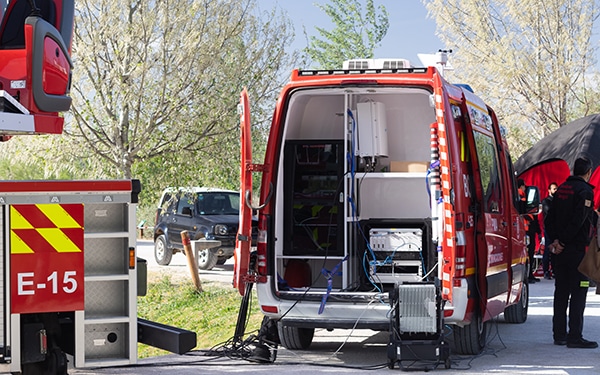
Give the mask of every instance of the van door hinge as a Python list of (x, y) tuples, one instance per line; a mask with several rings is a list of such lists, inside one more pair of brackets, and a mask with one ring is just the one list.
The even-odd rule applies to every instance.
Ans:
[(246, 282), (247, 283), (266, 283), (267, 279), (266, 276), (262, 275), (252, 275), (248, 274), (246, 275), (242, 275), (242, 280)]

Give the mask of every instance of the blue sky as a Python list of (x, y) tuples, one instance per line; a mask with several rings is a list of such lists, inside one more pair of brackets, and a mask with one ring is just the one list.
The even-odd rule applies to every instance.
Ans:
[[(435, 22), (427, 17), (427, 11), (420, 0), (374, 0), (375, 6), (384, 5), (388, 12), (390, 25), (387, 33), (380, 46), (375, 51), (375, 58), (404, 58), (410, 60), (413, 65), (420, 65), (417, 54), (422, 53), (431, 54), (447, 47), (435, 36)], [(315, 26), (332, 29), (333, 25), (327, 15), (313, 4), (327, 4), (328, 0), (256, 0), (261, 10), (270, 10), (277, 6), (288, 14), (293, 23), (295, 29), (296, 39), (292, 47), (299, 50), (307, 46), (304, 35), (303, 28), (304, 26), (309, 35), (316, 35)]]

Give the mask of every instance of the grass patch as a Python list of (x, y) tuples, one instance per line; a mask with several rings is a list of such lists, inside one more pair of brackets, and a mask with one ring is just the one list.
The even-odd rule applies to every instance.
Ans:
[[(156, 282), (148, 284), (147, 295), (143, 297), (138, 297), (138, 316), (148, 320), (197, 332), (197, 344), (196, 349), (208, 349), (218, 345), (230, 339), (234, 335), (240, 304), (242, 298), (236, 289), (214, 285), (203, 285), (203, 293), (197, 293), (192, 282), (173, 283), (168, 275)], [(259, 329), (263, 316), (256, 304), (256, 295), (254, 290), (246, 330), (248, 334)], [(138, 357), (141, 358), (169, 354), (169, 352), (143, 344), (138, 344)]]

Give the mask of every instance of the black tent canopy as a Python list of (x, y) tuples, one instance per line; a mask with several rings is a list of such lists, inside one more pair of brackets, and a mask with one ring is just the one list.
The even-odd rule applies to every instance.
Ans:
[[(538, 186), (542, 194), (542, 198), (546, 196), (546, 189), (551, 182), (562, 183), (569, 176), (572, 165), (578, 157), (588, 157), (592, 162), (595, 169), (590, 182), (597, 187), (600, 182), (600, 168), (595, 168), (600, 165), (600, 114), (595, 114), (575, 120), (556, 130), (539, 141), (522, 155), (514, 164), (516, 174), (524, 180), (526, 184)], [(599, 204), (600, 188), (595, 190), (595, 204)]]
[(515, 170), (519, 175), (538, 164), (555, 159), (564, 160), (570, 166), (572, 166), (577, 157), (583, 156), (589, 158), (595, 167), (600, 165), (600, 113), (575, 120), (561, 127), (538, 142), (521, 156), (515, 163)]

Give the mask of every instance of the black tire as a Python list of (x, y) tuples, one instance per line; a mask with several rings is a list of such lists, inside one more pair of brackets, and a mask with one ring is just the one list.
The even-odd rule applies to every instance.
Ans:
[(68, 363), (67, 359), (66, 354), (61, 351), (59, 347), (52, 349), (48, 359), (45, 361), (50, 363), (48, 367), (50, 369), (49, 373), (59, 375), (67, 375)]
[(41, 362), (26, 364), (22, 364), (22, 375), (67, 375), (68, 362), (65, 352), (64, 354), (57, 346), (56, 348), (50, 349), (46, 357), (45, 361)]
[(198, 268), (204, 270), (211, 270), (217, 264), (218, 258), (216, 254), (208, 249), (197, 252), (199, 253), (198, 254), (198, 258), (197, 260), (198, 264)]
[(285, 326), (278, 322), (278, 333), (281, 344), (285, 347), (290, 350), (303, 350), (308, 349), (312, 342), (314, 334), (314, 328), (303, 328), (297, 327)]
[(455, 353), (466, 355), (478, 355), (484, 347), (487, 335), (487, 324), (483, 322), (480, 312), (476, 312), (473, 316), (471, 323), (462, 327), (455, 325), (453, 327), (453, 349)]
[(154, 248), (154, 254), (156, 262), (160, 265), (169, 265), (171, 261), (173, 253), (171, 249), (167, 248), (166, 239), (164, 235), (160, 235), (155, 239)]
[(33, 363), (23, 364), (22, 366), (22, 370), (20, 373), (18, 372), (11, 372), (11, 374), (15, 375), (19, 374), (23, 375), (43, 375), (47, 374), (47, 369), (45, 368), (45, 364), (44, 362), (41, 362), (37, 363)]
[(521, 293), (519, 302), (513, 305), (506, 307), (504, 311), (504, 317), (506, 322), (515, 324), (519, 324), (524, 323), (527, 319), (528, 312), (528, 308), (529, 288), (527, 279), (526, 277), (521, 289)]

